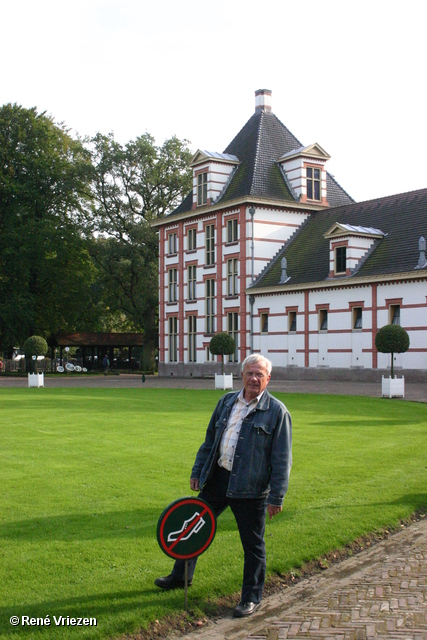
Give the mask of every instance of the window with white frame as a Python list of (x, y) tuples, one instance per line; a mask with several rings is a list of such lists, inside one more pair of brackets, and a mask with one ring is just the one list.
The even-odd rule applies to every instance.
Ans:
[(215, 263), (215, 228), (213, 224), (211, 224), (206, 226), (205, 231), (205, 248), (206, 252), (205, 261), (206, 266), (213, 266)]
[(196, 265), (189, 265), (187, 270), (188, 284), (188, 295), (187, 300), (197, 300), (196, 291), (197, 272)]
[(327, 331), (328, 329), (328, 310), (326, 309), (320, 309), (318, 312), (318, 321), (319, 331)]
[(177, 253), (177, 233), (170, 233), (168, 236), (168, 253), (169, 255), (173, 255)]
[(353, 307), (352, 312), (353, 328), (354, 330), (361, 329), (362, 329), (362, 307)]
[(237, 217), (227, 221), (227, 243), (234, 243), (238, 241), (238, 221)]
[(335, 273), (338, 274), (342, 273), (346, 273), (346, 252), (347, 246), (340, 246), (335, 248)]
[(307, 199), (321, 201), (321, 191), (320, 187), (321, 183), (321, 173), (320, 169), (312, 167), (307, 167), (306, 171), (307, 191)]
[(205, 281), (205, 307), (206, 311), (205, 316), (206, 320), (205, 324), (205, 328), (206, 334), (213, 334), (215, 331), (215, 279), (212, 278)]
[(196, 246), (197, 237), (196, 233), (196, 228), (189, 228), (187, 232), (187, 250), (190, 251), (195, 251), (197, 247)]
[(227, 261), (227, 296), (236, 296), (238, 293), (238, 258), (234, 258)]
[(169, 362), (177, 362), (178, 358), (178, 353), (177, 355), (178, 347), (178, 335), (177, 328), (178, 320), (176, 316), (172, 316), (174, 317), (169, 317)]
[(260, 314), (260, 329), (261, 333), (268, 333), (268, 313), (264, 312)]
[(296, 311), (289, 311), (288, 316), (288, 332), (296, 332), (297, 330), (297, 315)]
[(393, 324), (400, 325), (401, 317), (401, 309), (399, 304), (391, 304), (389, 307), (389, 324)]
[(177, 302), (177, 270), (178, 269), (174, 268), (168, 270), (169, 284), (168, 288), (169, 290), (169, 295), (168, 299), (169, 303), (173, 303)]
[(192, 315), (188, 317), (188, 362), (197, 362), (197, 315)]
[(205, 362), (214, 362), (215, 360), (215, 356), (210, 352), (210, 348), (209, 345), (207, 345), (205, 351)]
[(227, 315), (227, 327), (229, 335), (234, 339), (236, 347), (234, 354), (229, 355), (228, 360), (230, 362), (238, 362), (238, 312), (228, 312)]
[(198, 174), (197, 179), (197, 205), (199, 206), (203, 205), (207, 203), (207, 172), (203, 172)]

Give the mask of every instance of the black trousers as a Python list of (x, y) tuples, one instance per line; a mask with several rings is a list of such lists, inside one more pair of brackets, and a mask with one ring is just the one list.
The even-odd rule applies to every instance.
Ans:
[[(213, 476), (200, 493), (199, 497), (208, 502), (217, 517), (229, 506), (233, 512), (238, 528), (244, 552), (244, 566), (241, 602), (257, 602), (261, 601), (265, 579), (266, 563), (265, 543), (264, 539), (267, 501), (265, 497), (252, 499), (240, 499), (230, 498), (226, 496), (230, 473), (222, 467), (217, 466)], [(185, 570), (185, 560), (176, 560), (172, 573), (173, 576), (180, 580), (184, 580)], [(188, 581), (192, 580), (198, 558), (188, 560)]]

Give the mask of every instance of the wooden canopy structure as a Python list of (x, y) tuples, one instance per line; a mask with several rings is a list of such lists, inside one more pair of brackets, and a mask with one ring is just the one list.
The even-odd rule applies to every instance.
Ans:
[(128, 356), (128, 368), (131, 368), (132, 364), (131, 356), (133, 347), (143, 347), (143, 336), (139, 333), (85, 333), (77, 333), (59, 334), (53, 337), (49, 341), (49, 345), (52, 350), (52, 357), (54, 357), (54, 350), (59, 347), (59, 359), (62, 367), (63, 362), (65, 348), (79, 348), (79, 353), (78, 357), (82, 362), (82, 366), (90, 369), (102, 367), (102, 361), (105, 355), (107, 355), (112, 366), (114, 359), (114, 349), (127, 350)]

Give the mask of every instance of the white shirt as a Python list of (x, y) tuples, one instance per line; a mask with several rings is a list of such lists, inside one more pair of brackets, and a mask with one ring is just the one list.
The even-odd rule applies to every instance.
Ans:
[(230, 415), (226, 429), (225, 429), (220, 443), (218, 465), (230, 471), (231, 471), (233, 463), (235, 451), (242, 423), (245, 417), (255, 409), (262, 395), (258, 396), (248, 403), (244, 398), (244, 389), (242, 389), (236, 400)]

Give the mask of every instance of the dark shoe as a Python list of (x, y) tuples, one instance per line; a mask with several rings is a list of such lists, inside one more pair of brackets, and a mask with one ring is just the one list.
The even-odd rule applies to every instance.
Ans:
[(261, 602), (257, 603), (249, 602), (241, 603), (234, 609), (233, 616), (239, 618), (249, 616), (253, 614), (261, 606)]
[[(185, 588), (185, 580), (180, 580), (176, 578), (171, 574), (165, 577), (157, 578), (154, 583), (157, 586), (165, 590), (168, 590), (180, 588)], [(189, 581), (187, 586), (191, 586), (192, 582), (193, 581)]]

